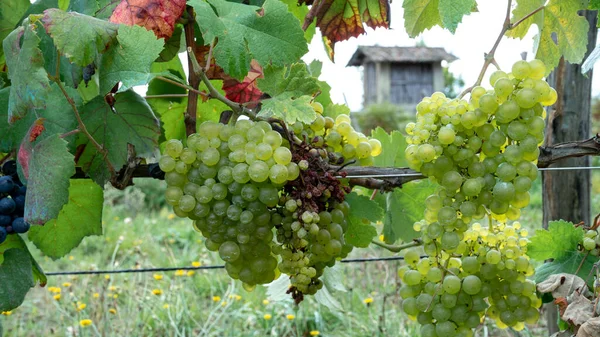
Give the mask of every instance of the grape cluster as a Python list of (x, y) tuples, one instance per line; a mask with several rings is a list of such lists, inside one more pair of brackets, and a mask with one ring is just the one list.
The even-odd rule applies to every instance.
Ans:
[(405, 256), (408, 265), (403, 267), (400, 274), (405, 284), (400, 290), (403, 300), (403, 309), (407, 314), (415, 317), (423, 325), (421, 332), (423, 337), (434, 336), (472, 336), (472, 329), (479, 325), (484, 315), (496, 321), (497, 326), (504, 328), (510, 326), (516, 330), (524, 329), (524, 323), (535, 323), (539, 317), (538, 309), (541, 305), (541, 300), (537, 297), (535, 284), (525, 278), (532, 275), (534, 270), (526, 254), (528, 232), (520, 227), (520, 223), (515, 222), (511, 225), (499, 224), (491, 228), (475, 223), (464, 234), (464, 239), (454, 257), (444, 253), (437, 257), (420, 258), (416, 250), (408, 251)]
[(294, 123), (291, 127), (292, 131), (300, 138), (306, 140), (312, 147), (325, 149), (322, 153), (327, 153), (328, 157), (327, 159), (336, 164), (340, 164), (355, 160), (362, 166), (366, 166), (373, 165), (373, 157), (377, 156), (381, 153), (382, 149), (381, 143), (376, 139), (370, 139), (363, 134), (354, 130), (349, 115), (343, 114), (338, 115), (335, 119), (327, 116), (322, 116), (323, 108), (320, 103), (316, 102), (312, 104), (317, 116), (311, 124), (307, 125), (300, 122)]
[(2, 167), (2, 175), (0, 175), (0, 244), (6, 240), (8, 234), (21, 233), (26, 233), (29, 229), (31, 225), (24, 220), (24, 211), (26, 188), (20, 181), (17, 174), (16, 165), (15, 161), (12, 160), (5, 163)]
[(172, 206), (176, 215), (194, 220), (194, 227), (206, 237), (205, 246), (212, 251), (218, 251), (230, 276), (243, 282), (246, 287), (272, 282), (281, 272), (289, 274), (292, 286), (289, 290), (295, 300), (300, 302), (305, 294), (314, 294), (324, 285), (320, 279), (326, 266), (333, 266), (337, 258), (345, 257), (354, 247), (344, 241), (349, 206), (344, 200), (350, 188), (330, 171), (330, 165), (352, 164), (351, 160), (357, 159), (360, 164), (372, 162), (372, 157), (381, 153), (381, 143), (354, 131), (348, 115), (339, 115), (334, 119), (322, 116), (322, 107), (314, 102), (317, 118), (309, 126), (298, 122), (291, 127), (278, 120), (264, 121), (238, 120), (229, 124), (206, 122), (199, 126), (198, 132), (187, 137), (186, 148), (179, 140), (170, 140), (165, 144), (164, 153), (158, 162), (167, 183), (166, 200)]
[[(498, 70), (491, 75), (490, 80), (493, 90), (476, 87), (472, 89), (470, 100), (448, 99), (441, 92), (425, 98), (417, 106), (417, 121), (406, 126), (408, 147), (405, 152), (410, 166), (440, 184), (433, 195), (427, 197), (424, 219), (414, 224), (413, 228), (421, 233), (425, 253), (430, 257), (420, 259), (415, 252), (408, 253), (406, 258), (411, 268), (401, 275), (407, 286), (403, 290), (405, 311), (423, 323), (422, 336), (470, 336), (484, 315), (497, 320), (500, 327), (523, 328), (523, 322), (537, 320), (535, 285), (525, 279), (534, 273), (525, 252), (527, 243), (525, 230), (519, 230), (519, 223), (507, 224), (520, 218), (520, 210), (529, 204), (529, 190), (537, 175), (538, 147), (544, 140), (545, 116), (544, 105), (552, 105), (556, 100), (556, 92), (542, 79), (546, 70), (541, 60), (515, 62), (510, 74)], [(471, 222), (489, 217), (490, 228), (483, 228), (478, 224)]]
[(597, 228), (595, 229), (591, 229), (587, 230), (582, 241), (580, 243), (581, 247), (586, 251), (589, 251), (592, 255), (596, 256), (600, 256), (600, 236)]

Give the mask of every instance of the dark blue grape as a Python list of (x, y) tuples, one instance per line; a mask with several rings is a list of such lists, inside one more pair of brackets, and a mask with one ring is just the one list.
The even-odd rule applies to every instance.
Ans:
[(0, 227), (5, 227), (10, 225), (11, 224), (13, 219), (12, 218), (10, 215), (4, 215), (0, 214)]
[(7, 234), (8, 234), (6, 229), (4, 227), (0, 227), (0, 244), (1, 244), (6, 240)]
[(7, 198), (4, 198), (0, 199), (0, 214), (4, 214), (8, 215), (12, 214), (15, 210), (16, 209), (16, 205), (15, 201), (11, 198), (5, 197)]
[(26, 233), (29, 229), (30, 228), (30, 224), (25, 221), (23, 217), (19, 217), (19, 218), (14, 219), (12, 223), (12, 228), (15, 233)]
[(1, 176), (0, 179), (0, 193), (8, 193), (12, 191), (14, 187), (14, 182), (11, 176)]
[(2, 168), (2, 172), (3, 174), (9, 176), (18, 174), (17, 173), (17, 165), (15, 161), (13, 160), (11, 160), (3, 164)]
[(28, 186), (20, 186), (19, 189), (18, 195), (24, 196), (26, 195), (27, 187)]
[(16, 209), (15, 212), (21, 216), (23, 215), (25, 203), (25, 196), (23, 195), (18, 195), (12, 199), (14, 200), (14, 201), (16, 205)]

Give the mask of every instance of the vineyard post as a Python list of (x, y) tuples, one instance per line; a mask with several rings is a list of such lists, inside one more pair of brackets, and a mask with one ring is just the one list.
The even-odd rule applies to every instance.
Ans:
[[(581, 64), (571, 64), (561, 58), (560, 64), (549, 77), (548, 81), (551, 86), (555, 87), (558, 93), (558, 100), (554, 107), (548, 111), (548, 116), (545, 145), (548, 146), (559, 143), (573, 140), (578, 137), (590, 134), (590, 114), (592, 71), (585, 75), (581, 74)], [(589, 171), (544, 171), (542, 175), (543, 223), (544, 228), (548, 228), (548, 222), (557, 219), (562, 219), (576, 223), (581, 221), (590, 225), (590, 189), (591, 183)], [(586, 10), (584, 15), (589, 24), (588, 41), (585, 59), (595, 47), (597, 38), (597, 11)], [(557, 322), (558, 316), (557, 308), (554, 302), (546, 305), (546, 313), (549, 335), (559, 331)], [(558, 162), (553, 166), (562, 167), (586, 167), (590, 165), (590, 157), (586, 156), (575, 158), (569, 158)]]

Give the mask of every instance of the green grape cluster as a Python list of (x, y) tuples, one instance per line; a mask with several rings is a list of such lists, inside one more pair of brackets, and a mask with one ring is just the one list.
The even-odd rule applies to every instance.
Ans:
[(528, 232), (520, 227), (520, 223), (514, 222), (511, 226), (499, 223), (491, 228), (475, 223), (465, 233), (458, 250), (452, 255), (444, 253), (434, 257), (420, 258), (416, 250), (406, 251), (405, 258), (407, 265), (402, 267), (400, 275), (405, 285), (399, 290), (403, 300), (403, 310), (422, 324), (421, 335), (425, 337), (442, 336), (473, 336), (472, 329), (478, 326), (484, 317), (494, 319), (499, 328), (511, 327), (518, 331), (524, 329), (524, 323), (535, 323), (539, 317), (538, 309), (542, 303), (536, 294), (536, 285), (525, 277), (533, 275), (534, 270), (526, 253)]
[[(405, 153), (410, 166), (440, 184), (435, 192), (426, 199), (424, 219), (414, 224), (413, 228), (420, 232), (427, 258), (420, 259), (417, 253), (411, 252), (405, 257), (410, 267), (402, 276), (405, 285), (402, 296), (405, 300), (405, 311), (422, 323), (422, 336), (469, 336), (485, 316), (496, 319), (500, 327), (524, 328), (523, 323), (537, 320), (538, 299), (535, 294), (535, 285), (525, 279), (534, 272), (526, 255), (527, 233), (518, 222), (507, 224), (520, 218), (520, 210), (528, 205), (530, 188), (537, 175), (538, 146), (544, 141), (545, 107), (556, 102), (556, 92), (543, 79), (546, 69), (541, 60), (515, 62), (509, 74), (499, 70), (490, 76), (491, 91), (478, 86), (472, 89), (470, 100), (448, 99), (441, 92), (425, 98), (417, 106), (417, 121), (406, 126), (408, 148)], [(484, 228), (472, 221), (489, 218), (490, 228)]]
[(377, 156), (381, 153), (382, 149), (381, 143), (376, 139), (371, 139), (359, 132), (355, 131), (351, 123), (350, 116), (345, 114), (338, 115), (335, 119), (327, 116), (322, 116), (323, 108), (320, 103), (313, 103), (313, 108), (317, 113), (317, 117), (312, 123), (308, 125), (298, 122), (294, 123), (291, 127), (294, 133), (298, 136), (307, 140), (313, 147), (326, 149), (331, 161), (339, 164), (355, 160), (362, 166), (368, 166), (373, 165), (373, 157)]
[(298, 165), (291, 161), (291, 151), (283, 145), (282, 135), (272, 130), (269, 123), (240, 120), (234, 126), (205, 121), (199, 128), (199, 133), (188, 136), (186, 148), (179, 140), (169, 140), (165, 147), (165, 154), (159, 159), (159, 167), (164, 171), (167, 184), (166, 199), (173, 208), (176, 215), (194, 220), (194, 226), (206, 237), (205, 246), (212, 251), (218, 251), (230, 276), (235, 279), (239, 279), (249, 286), (271, 282), (276, 278), (277, 259), (271, 253), (274, 227), (278, 222), (270, 210), (278, 205), (280, 188), (288, 181), (296, 179), (299, 175)]
[(594, 256), (600, 256), (600, 236), (597, 229), (592, 228), (587, 230), (582, 241), (580, 243), (581, 247), (586, 251), (590, 252)]

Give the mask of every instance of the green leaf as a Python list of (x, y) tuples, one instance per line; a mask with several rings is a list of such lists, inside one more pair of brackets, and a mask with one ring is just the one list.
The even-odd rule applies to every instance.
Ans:
[[(303, 24), (306, 16), (309, 10), (307, 5), (305, 3), (301, 4), (296, 0), (280, 0), (288, 6), (288, 11), (294, 15), (298, 19), (301, 24)], [(305, 31), (304, 36), (305, 40), (310, 43), (310, 42), (315, 34), (316, 30), (316, 23), (314, 20)]]
[[(507, 36), (513, 38), (517, 38), (524, 39), (532, 24), (536, 24), (539, 27), (543, 27), (544, 16), (542, 10), (527, 19), (506, 33)], [(545, 4), (546, 0), (516, 0), (517, 5), (512, 13), (511, 23), (515, 23)]]
[(26, 295), (30, 289), (35, 286), (34, 278), (32, 272), (33, 267), (30, 254), (26, 249), (12, 248), (3, 252), (4, 261), (0, 266), (0, 311), (9, 311), (21, 305), (24, 300)]
[(40, 141), (34, 147), (29, 162), (29, 167), (28, 188), (25, 201), (25, 220), (31, 224), (43, 224), (52, 219), (56, 218), (64, 204), (68, 203), (68, 196), (69, 180), (71, 176), (75, 174), (75, 166), (74, 157), (69, 151), (67, 147), (67, 142), (55, 134)]
[(333, 103), (326, 106), (324, 106), (324, 109), (323, 116), (328, 117), (330, 117), (334, 119), (339, 115), (343, 114), (348, 115), (350, 114), (350, 110), (346, 105), (342, 104), (333, 104)]
[[(590, 0), (589, 2), (588, 9), (591, 10), (600, 10), (600, 0)], [(597, 23), (597, 27), (600, 27), (600, 20)], [(598, 14), (600, 19), (600, 11)]]
[(447, 29), (452, 33), (455, 33), (457, 26), (461, 22), (464, 15), (469, 15), (476, 4), (475, 0), (439, 0), (439, 13), (443, 26)]
[(439, 8), (439, 0), (406, 0), (403, 2), (405, 26), (406, 31), (411, 38), (414, 38), (426, 30), (431, 28), (436, 25), (441, 25), (442, 22), (438, 8)]
[(263, 68), (263, 77), (257, 80), (258, 86), (260, 90), (267, 93), (273, 97), (286, 92), (292, 93), (296, 97), (304, 95), (308, 95), (312, 96), (318, 92), (320, 88), (317, 80), (309, 71), (305, 63), (295, 63), (290, 66), (277, 67), (269, 65)]
[[(160, 133), (160, 125), (147, 102), (140, 96), (131, 90), (115, 95), (114, 112), (101, 96), (97, 97), (85, 105), (81, 112), (83, 121), (89, 131), (98, 143), (108, 150), (108, 159), (117, 171), (127, 162), (128, 144), (134, 145), (137, 156), (152, 156), (157, 146)], [(79, 163), (95, 182), (102, 186), (111, 178), (102, 154), (91, 144), (85, 138), (82, 142), (86, 143), (85, 149), (80, 159)]]
[[(339, 301), (333, 296), (327, 286), (320, 289), (314, 296), (315, 300), (320, 304), (335, 312), (344, 312), (343, 308)], [(330, 268), (325, 268), (328, 269)]]
[(54, 259), (62, 257), (69, 253), (72, 249), (78, 246), (84, 237), (92, 235), (102, 235), (102, 221), (103, 195), (102, 188), (91, 180), (77, 179), (70, 180), (69, 195), (69, 202), (64, 205), (57, 218), (49, 221), (43, 226), (36, 226), (30, 229), (28, 236), (31, 241), (46, 255)]
[(48, 74), (55, 76), (57, 72), (57, 63), (60, 62), (59, 67), (59, 72), (60, 80), (70, 87), (77, 87), (83, 79), (83, 72), (82, 74), (83, 67), (72, 63), (63, 55), (59, 54), (52, 38), (42, 26), (40, 21), (36, 31), (41, 40), (39, 46), (40, 49), (44, 58), (44, 68)]
[(434, 192), (438, 185), (428, 180), (414, 181), (404, 184), (401, 189), (396, 189), (392, 192), (388, 192), (386, 196), (386, 209), (383, 232), (386, 243), (393, 243), (398, 239), (407, 242), (421, 235), (413, 229), (413, 224), (423, 218), (425, 207), (425, 199)]
[(374, 201), (365, 196), (359, 195), (353, 192), (347, 195), (345, 200), (350, 204), (350, 211), (347, 219), (349, 222), (347, 231), (345, 235), (346, 242), (358, 247), (366, 247), (370, 244), (373, 237), (377, 235), (377, 232), (372, 223), (379, 221), (383, 218), (384, 213), (382, 208)]
[(372, 137), (380, 141), (382, 145), (382, 151), (380, 155), (374, 158), (374, 165), (380, 167), (408, 167), (404, 154), (404, 151), (407, 145), (404, 135), (398, 131), (394, 131), (389, 134), (381, 127), (378, 127), (372, 131)]
[(199, 0), (192, 0), (188, 3), (195, 8), (196, 18), (201, 31), (204, 41), (212, 41), (218, 37), (218, 42), (213, 51), (216, 63), (223, 68), (225, 72), (240, 81), (248, 73), (251, 59), (256, 59), (260, 65), (272, 64), (276, 66), (280, 66), (296, 61), (308, 51), (304, 35), (298, 20), (287, 9), (286, 5), (277, 0), (266, 0), (261, 8), (259, 7), (228, 2), (224, 0), (210, 0), (206, 2)]
[(158, 58), (157, 58), (156, 62), (167, 62), (171, 60), (176, 57), (181, 50), (183, 45), (185, 47), (185, 35), (183, 34), (183, 30), (182, 25), (179, 24), (175, 26), (172, 36), (165, 41), (164, 49), (160, 53)]
[[(323, 107), (327, 107), (333, 104), (330, 97), (330, 93), (331, 87), (327, 82), (323, 81), (317, 79), (317, 82), (320, 88), (320, 93), (316, 96), (314, 100), (319, 103), (323, 105)], [(317, 60), (313, 60), (308, 66), (311, 73), (314, 78), (318, 78), (320, 76), (322, 67), (322, 62)]]
[(68, 58), (71, 62), (81, 66), (85, 66), (93, 62), (99, 54), (105, 51), (113, 41), (117, 34), (118, 25), (107, 21), (97, 19), (93, 17), (73, 12), (68, 13), (57, 9), (47, 9), (42, 19), (44, 26), (53, 39), (58, 50)]
[[(197, 126), (206, 121), (218, 121), (222, 112), (230, 109), (227, 105), (220, 101), (216, 99), (209, 99), (203, 102), (203, 97), (199, 95), (198, 99), (197, 120)], [(216, 88), (219, 93), (225, 96), (225, 92), (222, 90), (223, 82), (222, 80), (211, 80), (212, 85)], [(208, 92), (208, 90), (203, 82), (198, 89), (203, 91)]]
[(108, 19), (112, 14), (115, 8), (121, 1), (115, 0), (70, 0), (69, 11), (73, 11), (79, 13), (96, 17), (100, 19)]
[(132, 26), (120, 25), (117, 37), (118, 43), (114, 44), (104, 53), (99, 67), (100, 85), (100, 92), (103, 94), (108, 93), (117, 83), (122, 82), (118, 92), (122, 92), (134, 86), (147, 84), (150, 80), (160, 74), (154, 74), (150, 72), (151, 65), (156, 60), (163, 48), (164, 43), (164, 39), (157, 39), (154, 33), (136, 25)]
[(306, 95), (295, 98), (293, 94), (294, 93), (287, 92), (262, 101), (262, 107), (258, 115), (260, 117), (274, 117), (284, 120), (287, 124), (292, 124), (297, 121), (307, 124), (312, 123), (316, 117), (316, 113), (310, 104), (312, 99), (311, 97)]
[[(6, 153), (18, 147), (23, 138), (27, 133), (30, 127), (39, 116), (45, 118), (44, 125), (45, 131), (36, 138), (38, 142), (43, 139), (55, 134), (62, 134), (74, 130), (77, 126), (76, 118), (71, 107), (57, 84), (53, 83), (50, 87), (47, 97), (46, 108), (42, 110), (37, 110), (36, 113), (29, 113), (23, 118), (16, 121), (11, 125), (8, 122), (7, 109), (8, 105), (9, 89), (7, 88), (0, 90), (0, 132), (3, 136), (0, 139), (0, 152)], [(81, 107), (81, 100), (76, 90), (68, 87), (65, 89), (69, 95), (73, 99), (76, 106)], [(64, 138), (68, 141), (73, 140), (75, 135)]]
[(28, 109), (35, 108), (45, 108), (46, 93), (49, 87), (49, 83), (48, 76), (44, 67), (44, 60), (41, 52), (38, 47), (40, 39), (32, 28), (31, 24), (24, 27), (22, 26), (12, 32), (3, 42), (3, 46), (7, 64), (9, 71), (9, 77), (12, 81), (8, 111), (9, 121), (13, 122), (23, 117), (27, 114)]
[[(589, 27), (587, 20), (578, 14), (578, 11), (585, 9), (584, 2), (577, 0), (550, 0), (543, 12), (543, 27), (540, 27), (541, 32), (536, 37), (534, 48), (536, 52), (536, 58), (541, 60), (546, 64), (548, 73), (558, 65), (560, 58), (564, 56), (565, 60), (571, 63), (576, 64), (581, 63), (587, 50), (587, 34)], [(555, 36), (557, 43), (554, 42), (553, 36)]]
[(536, 269), (535, 278), (536, 284), (545, 280), (551, 275), (554, 274), (564, 273), (575, 274), (583, 278), (591, 289), (593, 287), (594, 277), (589, 277), (594, 267), (594, 264), (598, 261), (597, 257), (577, 251), (568, 251), (560, 258), (543, 264)]
[(527, 255), (533, 259), (540, 261), (551, 259), (560, 259), (569, 253), (577, 251), (578, 244), (583, 240), (584, 232), (582, 228), (573, 226), (573, 223), (562, 220), (558, 221), (550, 221), (548, 225), (548, 230), (544, 229), (537, 229), (535, 235), (531, 238), (527, 248)]
[[(23, 15), (26, 12), (30, 5), (30, 0), (6, 0), (4, 1), (0, 1), (0, 41), (4, 40), (9, 34), (9, 33), (15, 29)], [(3, 56), (3, 51), (0, 49), (0, 56)]]

